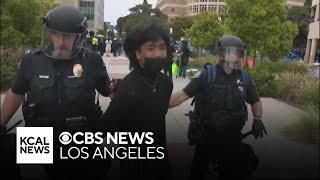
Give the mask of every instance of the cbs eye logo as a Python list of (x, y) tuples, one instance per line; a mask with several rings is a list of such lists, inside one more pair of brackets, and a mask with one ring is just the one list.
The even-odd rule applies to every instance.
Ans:
[(59, 137), (60, 143), (62, 143), (64, 145), (68, 145), (72, 140), (72, 135), (68, 132), (62, 132)]

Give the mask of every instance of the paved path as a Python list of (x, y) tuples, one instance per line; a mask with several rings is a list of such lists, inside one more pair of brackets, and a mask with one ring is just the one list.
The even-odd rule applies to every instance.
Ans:
[[(262, 139), (256, 140), (251, 136), (246, 139), (245, 142), (251, 144), (256, 153), (260, 158), (260, 164), (257, 170), (252, 176), (252, 178), (282, 178), (286, 179), (291, 178), (319, 178), (319, 148), (311, 145), (307, 145), (292, 141), (282, 134), (281, 131), (285, 126), (294, 122), (301, 110), (271, 98), (261, 98), (263, 106), (263, 120), (268, 131), (268, 135)], [(166, 118), (167, 138), (170, 159), (173, 167), (175, 179), (187, 179), (191, 163), (193, 148), (187, 145), (187, 140), (186, 136), (188, 125), (188, 118), (183, 114), (190, 110), (191, 99), (181, 105), (168, 111)], [(110, 78), (123, 78), (129, 71), (129, 61), (123, 57), (115, 58), (104, 58)], [(27, 178), (37, 178), (41, 179), (45, 178), (44, 172), (40, 166), (34, 165), (25, 165), (21, 167), (23, 175)], [(114, 160), (108, 177), (118, 178), (119, 170), (119, 162)], [(174, 80), (174, 91), (182, 89), (190, 80), (184, 79), (179, 78)], [(102, 105), (102, 109), (106, 110), (110, 102), (109, 98), (100, 97), (100, 101)], [(10, 122), (9, 126), (18, 120), (22, 118), (21, 110), (19, 110)], [(252, 121), (252, 115), (250, 112), (249, 120), (243, 130), (245, 132), (251, 129)], [(1, 105), (4, 96), (1, 94)]]

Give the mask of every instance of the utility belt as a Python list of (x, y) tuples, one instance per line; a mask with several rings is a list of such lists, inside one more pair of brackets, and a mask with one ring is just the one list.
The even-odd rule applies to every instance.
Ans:
[[(95, 112), (90, 113), (90, 117), (82, 116), (69, 117), (64, 119), (58, 119), (50, 118), (39, 113), (40, 109), (39, 104), (31, 104), (29, 105), (23, 105), (22, 110), (25, 121), (26, 127), (53, 127), (70, 132), (84, 131), (88, 131), (92, 130), (97, 127), (98, 127), (97, 123), (102, 119), (103, 113), (100, 106), (96, 104), (95, 103), (95, 107), (91, 110)], [(89, 119), (90, 123), (88, 121)]]
[(233, 112), (222, 110), (215, 110), (217, 111), (209, 112), (208, 114), (203, 121), (204, 127), (207, 128), (212, 129), (217, 132), (224, 132), (228, 129), (233, 128), (243, 129), (242, 128), (245, 122), (246, 114), (245, 112)]

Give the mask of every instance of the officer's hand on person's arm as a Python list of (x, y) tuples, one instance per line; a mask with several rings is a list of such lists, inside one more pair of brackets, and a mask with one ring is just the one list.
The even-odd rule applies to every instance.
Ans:
[(109, 88), (111, 93), (110, 93), (109, 97), (110, 97), (112, 101), (114, 99), (116, 91), (117, 91), (118, 83), (119, 82), (123, 79), (116, 79), (112, 78)]
[(183, 102), (190, 98), (183, 90), (181, 90), (177, 92), (172, 95), (169, 102), (169, 108), (171, 108), (175, 107), (179, 105)]

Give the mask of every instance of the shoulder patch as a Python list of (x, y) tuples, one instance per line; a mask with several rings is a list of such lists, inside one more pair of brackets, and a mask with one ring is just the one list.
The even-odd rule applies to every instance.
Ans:
[(31, 53), (32, 55), (37, 54), (43, 51), (42, 50), (41, 48), (37, 48), (37, 49), (31, 51)]
[(256, 85), (253, 79), (251, 79), (253, 85), (256, 86)]
[(199, 71), (192, 77), (195, 78), (199, 78), (201, 74), (201, 71)]
[(20, 69), (20, 65), (22, 60), (21, 58), (18, 64), (18, 69)]

